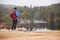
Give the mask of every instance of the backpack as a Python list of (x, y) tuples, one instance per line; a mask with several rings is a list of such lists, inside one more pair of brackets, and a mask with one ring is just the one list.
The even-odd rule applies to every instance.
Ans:
[(10, 11), (10, 14), (11, 18), (15, 19), (16, 17), (16, 13), (14, 11)]

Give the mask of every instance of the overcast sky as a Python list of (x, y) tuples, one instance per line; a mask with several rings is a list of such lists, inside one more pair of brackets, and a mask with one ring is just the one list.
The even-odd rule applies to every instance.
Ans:
[(10, 4), (15, 5), (26, 6), (24, 5), (28, 6), (32, 5), (33, 6), (45, 6), (53, 4), (60, 3), (60, 0), (0, 0), (0, 4)]

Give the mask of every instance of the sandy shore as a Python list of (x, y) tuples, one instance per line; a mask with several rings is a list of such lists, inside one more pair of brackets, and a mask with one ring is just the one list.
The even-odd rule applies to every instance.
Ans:
[(29, 32), (19, 31), (15, 31), (7, 30), (3, 30), (5, 31), (0, 31), (0, 40), (60, 40), (60, 31), (53, 31), (41, 32), (33, 32), (27, 31)]

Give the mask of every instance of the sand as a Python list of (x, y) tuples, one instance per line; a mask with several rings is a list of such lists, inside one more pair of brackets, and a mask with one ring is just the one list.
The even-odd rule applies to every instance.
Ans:
[(3, 30), (0, 30), (0, 40), (60, 40), (60, 31), (54, 30), (56, 31), (48, 31), (40, 32), (28, 31), (17, 31), (5, 30), (1, 31)]

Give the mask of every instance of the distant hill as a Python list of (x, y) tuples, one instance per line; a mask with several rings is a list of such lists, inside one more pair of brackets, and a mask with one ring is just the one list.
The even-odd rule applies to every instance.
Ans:
[(0, 4), (0, 13), (2, 13), (8, 11), (14, 7), (16, 6), (14, 5), (8, 5)]
[(10, 10), (16, 6), (14, 5), (8, 5), (0, 4), (0, 22), (5, 21), (4, 19), (6, 19), (6, 14), (7, 16), (8, 18), (9, 10)]

